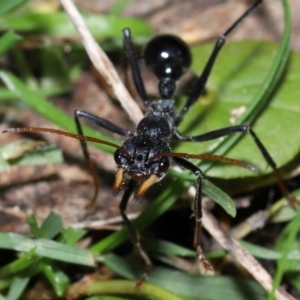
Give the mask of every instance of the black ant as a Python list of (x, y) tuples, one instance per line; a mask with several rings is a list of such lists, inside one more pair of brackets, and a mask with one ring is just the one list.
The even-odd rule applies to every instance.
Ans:
[[(133, 202), (137, 201), (153, 184), (163, 179), (172, 162), (194, 173), (196, 177), (196, 194), (194, 202), (194, 212), (196, 223), (194, 244), (199, 260), (207, 270), (212, 268), (203, 255), (200, 243), (200, 234), (202, 213), (201, 208), (201, 183), (205, 178), (200, 168), (186, 159), (193, 158), (219, 160), (234, 164), (251, 170), (255, 168), (242, 162), (221, 156), (209, 154), (192, 154), (172, 152), (169, 144), (171, 140), (198, 142), (208, 141), (234, 133), (249, 133), (266, 161), (272, 168), (283, 193), (287, 198), (291, 198), (283, 183), (274, 161), (260, 140), (249, 125), (235, 125), (195, 136), (187, 136), (179, 132), (178, 126), (189, 109), (203, 93), (209, 76), (217, 57), (225, 42), (226, 38), (250, 12), (260, 4), (263, 0), (257, 0), (246, 10), (244, 14), (233, 23), (217, 40), (213, 50), (204, 69), (189, 94), (187, 101), (178, 114), (175, 109), (173, 97), (176, 86), (176, 82), (190, 66), (192, 60), (189, 48), (180, 38), (172, 35), (161, 35), (154, 38), (145, 46), (144, 55), (146, 64), (159, 80), (158, 88), (160, 100), (149, 101), (144, 86), (137, 61), (136, 55), (133, 48), (130, 29), (123, 29), (124, 45), (132, 71), (133, 81), (138, 94), (146, 108), (146, 113), (134, 132), (122, 128), (105, 119), (79, 109), (75, 110), (75, 121), (78, 135), (58, 130), (43, 128), (14, 128), (8, 129), (4, 132), (50, 132), (79, 139), (83, 153), (93, 177), (95, 185), (95, 192), (91, 204), (95, 202), (99, 187), (97, 176), (91, 161), (87, 146), (88, 141), (105, 144), (116, 148), (114, 158), (117, 166), (116, 177), (113, 187), (113, 194), (115, 198), (124, 185), (126, 173), (130, 177), (129, 182), (125, 191), (119, 207), (122, 218), (129, 231), (133, 243), (137, 248), (146, 265), (146, 270), (138, 285), (142, 283), (148, 277), (151, 267), (151, 261), (140, 245), (138, 236), (134, 227), (125, 212), (130, 197), (135, 188)], [(79, 118), (84, 118), (102, 128), (128, 138), (121, 146), (102, 140), (84, 135)]]

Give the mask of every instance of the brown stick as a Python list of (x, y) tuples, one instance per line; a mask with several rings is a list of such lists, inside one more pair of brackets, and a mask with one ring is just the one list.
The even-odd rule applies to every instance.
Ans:
[(116, 97), (120, 102), (122, 106), (132, 121), (136, 124), (142, 119), (143, 115), (136, 102), (132, 98), (122, 82), (119, 77), (113, 65), (105, 53), (100, 47), (95, 40), (91, 34), (74, 4), (71, 0), (60, 0), (62, 5), (80, 36), (83, 44), (87, 52), (89, 57), (97, 71), (101, 74), (106, 81), (108, 85), (112, 88)]

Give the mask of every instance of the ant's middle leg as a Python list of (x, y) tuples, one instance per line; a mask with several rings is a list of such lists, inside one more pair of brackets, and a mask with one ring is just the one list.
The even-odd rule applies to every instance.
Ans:
[(201, 170), (197, 166), (185, 159), (178, 157), (173, 157), (174, 162), (184, 168), (189, 170), (194, 173), (197, 177), (196, 188), (196, 193), (194, 201), (194, 208), (193, 208), (195, 219), (196, 226), (195, 228), (194, 243), (194, 247), (198, 255), (198, 259), (203, 266), (206, 271), (211, 270), (212, 272), (212, 267), (205, 257), (202, 250), (201, 245), (200, 237), (201, 231), (202, 206), (202, 182), (205, 178)]
[(217, 130), (211, 131), (207, 133), (196, 136), (187, 136), (180, 134), (177, 130), (176, 137), (180, 140), (195, 142), (200, 142), (212, 140), (217, 138), (222, 137), (229, 135), (233, 133), (250, 133), (251, 136), (262, 155), (267, 163), (272, 169), (275, 177), (283, 195), (287, 198), (293, 207), (297, 201), (296, 197), (289, 193), (289, 192), (284, 184), (275, 162), (266, 148), (258, 137), (249, 125), (235, 125), (237, 126), (232, 126), (224, 128)]
[[(74, 113), (74, 117), (77, 131), (78, 134), (84, 136), (83, 130), (80, 122), (80, 118), (83, 118), (93, 123), (98, 126), (117, 134), (124, 136), (131, 136), (133, 133), (130, 131), (122, 128), (114, 124), (109, 121), (89, 113), (81, 110), (76, 109)], [(83, 154), (89, 170), (92, 176), (95, 188), (93, 196), (90, 202), (88, 203), (87, 208), (92, 207), (95, 203), (99, 190), (99, 181), (97, 173), (93, 164), (91, 160), (86, 141), (80, 139), (80, 143)]]
[(143, 260), (146, 266), (145, 272), (139, 280), (136, 285), (136, 287), (139, 287), (142, 283), (146, 281), (149, 275), (152, 268), (152, 264), (150, 259), (147, 254), (142, 247), (140, 243), (140, 240), (139, 235), (136, 229), (132, 223), (127, 216), (125, 212), (128, 202), (129, 199), (135, 187), (136, 183), (134, 179), (130, 179), (127, 188), (124, 193), (123, 197), (119, 206), (120, 212), (125, 225), (127, 228), (132, 242), (139, 254)]

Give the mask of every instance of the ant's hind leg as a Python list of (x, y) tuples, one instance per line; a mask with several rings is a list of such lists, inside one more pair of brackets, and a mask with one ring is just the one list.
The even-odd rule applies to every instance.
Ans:
[(182, 158), (178, 157), (173, 157), (174, 161), (179, 165), (186, 169), (190, 170), (192, 172), (197, 176), (196, 189), (196, 193), (194, 201), (194, 209), (193, 207), (196, 225), (195, 229), (194, 242), (194, 247), (197, 253), (198, 259), (206, 271), (213, 271), (212, 267), (205, 257), (202, 250), (200, 236), (201, 232), (201, 228), (202, 222), (201, 224), (202, 212), (202, 182), (205, 178), (201, 170), (197, 166), (190, 162)]

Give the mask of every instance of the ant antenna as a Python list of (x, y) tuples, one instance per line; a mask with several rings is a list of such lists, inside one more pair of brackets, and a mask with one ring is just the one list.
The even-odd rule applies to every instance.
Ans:
[[(64, 131), (50, 128), (30, 127), (24, 127), (22, 128), (9, 128), (3, 131), (3, 133), (21, 133), (46, 132), (65, 136), (77, 139), (81, 141), (88, 142), (93, 142), (107, 145), (117, 149), (123, 153), (127, 157), (129, 161), (132, 161), (132, 156), (123, 148), (116, 144), (100, 139), (79, 134), (73, 134), (69, 132)], [(97, 195), (98, 195), (100, 185), (97, 172), (96, 171), (94, 165), (91, 160), (92, 159), (87, 159), (87, 165), (89, 169), (93, 179), (95, 188), (93, 196), (91, 200), (86, 207), (89, 208), (95, 204)]]

